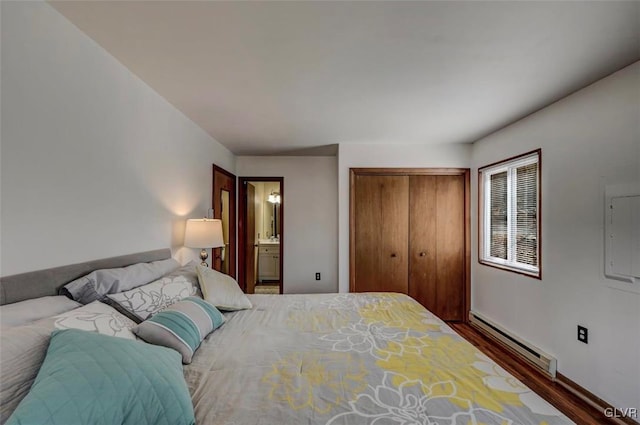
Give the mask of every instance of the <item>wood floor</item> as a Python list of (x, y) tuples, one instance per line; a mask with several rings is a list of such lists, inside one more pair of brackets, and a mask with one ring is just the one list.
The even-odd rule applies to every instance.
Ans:
[(593, 425), (616, 424), (622, 423), (605, 417), (603, 413), (590, 405), (547, 377), (525, 361), (518, 358), (489, 338), (485, 336), (468, 324), (460, 323), (448, 323), (453, 329), (527, 386), (566, 415), (578, 425)]

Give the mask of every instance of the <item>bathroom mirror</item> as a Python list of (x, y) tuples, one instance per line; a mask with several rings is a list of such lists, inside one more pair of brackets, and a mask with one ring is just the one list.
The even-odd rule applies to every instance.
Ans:
[(221, 250), (220, 257), (221, 255), (221, 269), (220, 271), (226, 274), (229, 274), (229, 257), (227, 254), (229, 250), (229, 219), (230, 221), (229, 212), (229, 191), (225, 190), (221, 190), (221, 216), (223, 232), (223, 238), (225, 245)]
[(236, 276), (236, 236), (235, 232), (236, 226), (236, 176), (213, 164), (213, 179), (212, 206), (214, 218), (221, 220), (223, 228), (223, 237), (225, 246), (222, 248), (214, 248), (212, 256), (213, 257), (212, 266), (214, 269), (234, 277)]
[(256, 188), (256, 195), (259, 200), (258, 210), (256, 212), (259, 218), (257, 230), (260, 235), (260, 239), (266, 239), (275, 238), (281, 233), (280, 216), (282, 198), (280, 194), (280, 182), (268, 181), (266, 182), (253, 182)]

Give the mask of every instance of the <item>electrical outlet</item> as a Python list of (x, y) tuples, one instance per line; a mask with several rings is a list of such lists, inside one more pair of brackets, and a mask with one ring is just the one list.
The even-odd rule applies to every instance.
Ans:
[(588, 329), (585, 327), (578, 325), (577, 328), (577, 337), (578, 341), (588, 344)]
[(317, 281), (321, 280), (321, 272), (320, 274), (319, 272), (315, 274), (315, 280), (319, 280)]

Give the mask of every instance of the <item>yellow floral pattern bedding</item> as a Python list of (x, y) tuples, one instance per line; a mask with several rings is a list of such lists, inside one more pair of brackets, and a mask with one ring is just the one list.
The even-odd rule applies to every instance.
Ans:
[(301, 424), (442, 425), (539, 425), (572, 424), (567, 418), (466, 341), (411, 298), (400, 294), (370, 293), (364, 294), (281, 295), (252, 295), (253, 309), (228, 314), (225, 325), (208, 337), (184, 371), (194, 403), (197, 423), (203, 425)]

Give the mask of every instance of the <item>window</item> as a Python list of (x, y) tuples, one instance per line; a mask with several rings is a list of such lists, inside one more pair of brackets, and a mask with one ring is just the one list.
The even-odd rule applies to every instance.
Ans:
[(540, 216), (539, 212), (540, 200), (540, 157), (541, 151), (537, 150), (520, 156), (483, 167), (479, 169), (479, 207), (480, 211), (479, 240), (479, 259), (480, 263), (540, 278)]

